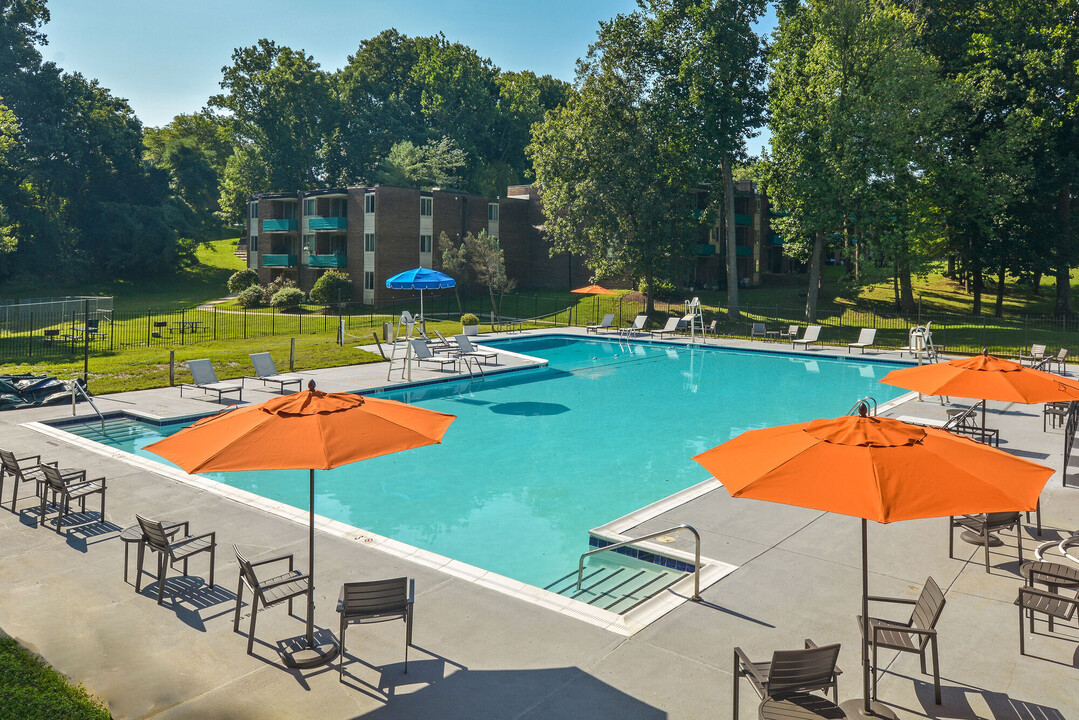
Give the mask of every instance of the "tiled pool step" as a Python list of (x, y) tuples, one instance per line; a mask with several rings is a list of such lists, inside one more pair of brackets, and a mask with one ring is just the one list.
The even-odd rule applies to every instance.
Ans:
[(663, 591), (688, 574), (684, 572), (646, 562), (634, 561), (610, 561), (593, 558), (585, 568), (579, 591), (577, 587), (577, 571), (572, 572), (549, 585), (545, 589), (615, 613), (621, 614)]

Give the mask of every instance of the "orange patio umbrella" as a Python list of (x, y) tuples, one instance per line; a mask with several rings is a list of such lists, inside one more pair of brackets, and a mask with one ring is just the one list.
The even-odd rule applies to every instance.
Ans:
[[(616, 295), (616, 292), (605, 288), (597, 284), (593, 284), (591, 285), (571, 290), (572, 293), (580, 294), (605, 295)], [(594, 320), (597, 304), (596, 300), (594, 296)]]
[[(866, 416), (864, 405), (859, 415), (749, 431), (693, 458), (723, 484), (732, 497), (757, 499), (853, 516), (862, 519), (862, 617), (868, 617), (868, 575), (867, 520), (885, 523), (901, 520), (986, 512), (1033, 510), (1052, 469), (941, 430), (914, 426), (892, 419)], [(863, 636), (862, 649), (864, 698), (844, 705), (849, 718), (858, 715), (894, 716), (885, 706), (870, 702), (870, 675), (867, 640)]]
[[(388, 400), (365, 397), (350, 393), (326, 393), (315, 390), (311, 380), (308, 390), (280, 397), (255, 405), (229, 410), (202, 420), (145, 448), (179, 465), (187, 472), (292, 469), (308, 469), (310, 490), (309, 561), (310, 587), (314, 589), (314, 474), (316, 469), (326, 470), (369, 458), (438, 443), (455, 416)], [(309, 648), (313, 649), (313, 592), (308, 594), (307, 640)], [(297, 660), (294, 664), (311, 665), (330, 659), (337, 650), (316, 651), (314, 659)]]

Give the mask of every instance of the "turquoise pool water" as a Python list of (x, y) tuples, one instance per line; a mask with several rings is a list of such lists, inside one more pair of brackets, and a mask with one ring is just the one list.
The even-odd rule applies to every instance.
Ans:
[[(690, 458), (749, 429), (841, 415), (861, 396), (872, 395), (882, 402), (904, 392), (876, 381), (896, 365), (854, 358), (832, 359), (722, 349), (547, 336), (499, 342), (501, 348), (549, 359), (550, 367), (494, 376), (483, 382), (455, 381), (378, 394), (457, 415), (442, 444), (403, 452), (316, 474), (317, 513), (541, 587), (575, 569), (579, 555), (588, 550), (588, 530), (706, 479), (709, 474)], [(308, 488), (306, 471), (208, 473), (217, 480), (306, 510)], [(136, 424), (108, 439), (111, 445), (159, 460), (141, 448), (183, 427)]]

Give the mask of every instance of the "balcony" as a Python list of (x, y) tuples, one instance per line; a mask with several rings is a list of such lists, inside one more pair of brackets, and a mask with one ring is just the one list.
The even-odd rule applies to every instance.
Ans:
[(308, 228), (312, 231), (338, 231), (347, 230), (348, 222), (347, 217), (311, 217), (308, 221)]
[(738, 245), (736, 248), (736, 257), (753, 257), (753, 246), (747, 246)]
[(347, 257), (342, 253), (334, 253), (330, 254), (312, 254), (308, 256), (307, 263), (309, 267), (316, 268), (342, 268), (347, 267)]
[(260, 256), (261, 267), (297, 267), (297, 256), (290, 254), (264, 254)]
[(709, 244), (697, 244), (694, 253), (697, 256), (708, 256), (715, 255), (717, 249), (715, 245)]
[(267, 219), (263, 221), (263, 232), (287, 232), (296, 231), (297, 227), (297, 223), (295, 219)]
[(753, 226), (754, 222), (752, 215), (737, 213), (735, 215), (735, 224), (738, 226)]
[(776, 246), (782, 246), (784, 243), (784, 239), (779, 235), (775, 233), (770, 234), (768, 239), (770, 244)]

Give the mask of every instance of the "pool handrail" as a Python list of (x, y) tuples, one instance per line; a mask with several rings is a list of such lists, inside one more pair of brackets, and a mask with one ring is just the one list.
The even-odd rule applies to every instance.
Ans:
[(688, 530), (695, 536), (694, 589), (692, 600), (697, 601), (702, 600), (699, 593), (700, 587), (700, 574), (701, 564), (700, 557), (701, 537), (698, 531), (690, 525), (684, 524), (662, 530), (595, 549), (582, 554), (579, 561), (577, 584), (577, 591), (581, 589), (585, 559), (590, 556), (651, 539), (681, 530)]

